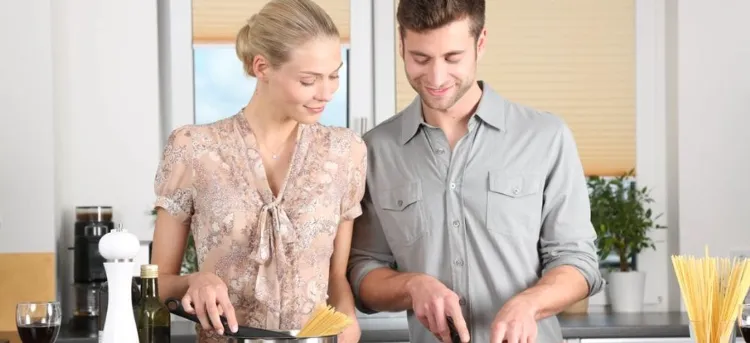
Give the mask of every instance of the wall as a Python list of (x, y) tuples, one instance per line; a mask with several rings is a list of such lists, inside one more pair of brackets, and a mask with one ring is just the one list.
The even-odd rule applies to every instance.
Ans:
[(680, 0), (677, 5), (677, 40), (676, 83), (678, 95), (676, 99), (679, 183), (679, 244), (681, 253), (702, 254), (704, 245), (709, 245), (712, 254), (728, 256), (730, 249), (739, 248), (750, 249), (750, 200), (750, 136), (747, 131), (750, 126), (750, 22), (746, 19), (750, 10), (750, 2), (742, 0), (729, 0), (718, 3), (694, 0)]
[[(153, 199), (153, 180), (160, 152), (160, 120), (157, 7), (156, 2), (114, 2), (67, 0), (53, 3), (53, 24), (55, 97), (56, 139), (58, 203), (57, 215), (62, 215), (59, 251), (65, 251), (72, 243), (73, 209), (81, 205), (111, 205), (114, 209), (115, 220), (142, 239), (151, 239), (152, 233), (149, 212)], [(72, 266), (69, 254), (61, 259), (61, 280), (68, 282), (73, 281), (64, 271)]]
[(0, 2), (0, 13), (7, 13), (0, 22), (0, 45), (4, 48), (0, 65), (0, 97), (2, 104), (0, 130), (0, 156), (3, 166), (0, 181), (0, 253), (23, 252), (53, 252), (55, 246), (53, 233), (54, 219), (54, 139), (52, 51), (50, 32), (50, 2)]
[[(110, 205), (114, 207), (116, 220), (143, 239), (152, 237), (151, 220), (147, 214), (153, 200), (152, 185), (161, 147), (157, 6), (156, 2), (104, 2), (92, 0), (1, 2), (0, 13), (9, 13), (0, 24), (0, 43), (5, 48), (0, 56), (0, 91), (3, 109), (0, 130), (0, 158), (5, 161), (0, 186), (0, 253), (61, 252), (57, 261), (60, 286), (65, 286), (71, 283), (72, 256), (67, 250), (72, 244), (73, 208), (82, 205)], [(16, 302), (18, 297), (8, 293), (0, 280), (0, 304)], [(42, 283), (54, 289), (55, 267), (47, 268), (49, 279)], [(59, 294), (64, 301), (69, 295)]]
[(55, 234), (54, 131), (51, 45), (50, 2), (40, 1), (0, 1), (0, 13), (6, 14), (0, 22), (0, 44), (3, 48), (0, 59), (0, 166), (0, 247), (0, 331), (15, 330), (15, 304), (22, 300), (52, 300), (55, 296)]

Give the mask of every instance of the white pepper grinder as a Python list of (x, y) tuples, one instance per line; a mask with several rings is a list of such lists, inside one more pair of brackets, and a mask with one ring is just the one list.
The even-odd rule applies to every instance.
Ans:
[(99, 246), (100, 253), (105, 260), (104, 264), (108, 287), (106, 321), (100, 342), (105, 343), (139, 343), (138, 335), (131, 298), (131, 290), (134, 265), (134, 259), (139, 251), (140, 245), (138, 238), (126, 230), (118, 223), (115, 228), (100, 239)]

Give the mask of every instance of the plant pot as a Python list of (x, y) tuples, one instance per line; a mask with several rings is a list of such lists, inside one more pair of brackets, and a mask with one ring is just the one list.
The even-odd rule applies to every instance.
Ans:
[(563, 311), (564, 314), (586, 314), (588, 311), (589, 303), (589, 299), (587, 296), (586, 298), (577, 302), (573, 304), (569, 307), (564, 310)]
[(644, 272), (632, 271), (625, 272), (617, 271), (611, 271), (608, 276), (607, 294), (611, 308), (613, 312), (641, 312), (643, 309), (643, 305), (645, 286), (645, 279), (646, 275)]

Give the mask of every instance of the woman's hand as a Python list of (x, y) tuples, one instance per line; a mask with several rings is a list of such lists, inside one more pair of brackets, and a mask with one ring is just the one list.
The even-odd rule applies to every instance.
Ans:
[(354, 319), (352, 324), (345, 329), (342, 333), (338, 335), (338, 343), (359, 343), (361, 335), (361, 330), (357, 320)]
[(229, 299), (227, 286), (219, 277), (212, 273), (208, 272), (198, 272), (189, 276), (188, 283), (189, 287), (185, 295), (182, 299), (182, 305), (186, 312), (193, 314), (197, 316), (204, 330), (215, 329), (220, 335), (224, 335), (224, 328), (220, 319), (220, 315), (224, 315), (232, 332), (237, 332), (238, 326), (234, 309)]

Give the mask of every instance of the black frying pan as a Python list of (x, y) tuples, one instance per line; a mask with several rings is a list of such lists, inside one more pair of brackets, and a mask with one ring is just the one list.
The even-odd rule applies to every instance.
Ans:
[[(271, 338), (296, 339), (296, 337), (287, 333), (277, 331), (248, 327), (239, 326), (236, 333), (231, 332), (225, 316), (220, 316), (221, 321), (224, 328), (224, 336), (237, 338), (240, 339), (266, 339)], [(175, 298), (168, 298), (165, 303), (171, 312), (176, 315), (192, 321), (199, 324), (200, 322), (196, 315), (188, 313), (183, 308), (181, 301)]]

